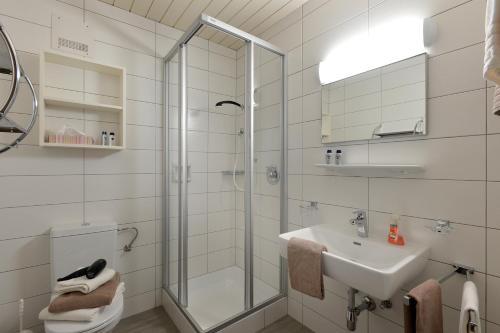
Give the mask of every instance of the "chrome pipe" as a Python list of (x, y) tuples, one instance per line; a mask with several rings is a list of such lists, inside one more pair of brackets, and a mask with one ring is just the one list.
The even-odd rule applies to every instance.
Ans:
[(254, 164), (254, 106), (253, 102), (254, 88), (254, 43), (248, 40), (246, 44), (245, 87), (245, 165), (245, 191), (244, 196), (245, 208), (245, 252), (244, 256), (245, 268), (245, 292), (244, 296), (245, 310), (253, 308), (253, 201), (254, 185), (253, 187)]
[(187, 93), (187, 45), (179, 45), (179, 115), (178, 119), (179, 139), (179, 149), (178, 154), (179, 174), (178, 199), (179, 209), (178, 214), (179, 218), (178, 239), (178, 251), (179, 255), (178, 262), (178, 296), (180, 306), (188, 307), (188, 238), (188, 179), (187, 142), (188, 138)]
[[(282, 77), (282, 103), (280, 121), (281, 119), (281, 148), (280, 171), (281, 175), (280, 190), (280, 233), (284, 233), (288, 231), (288, 80), (287, 57), (286, 55), (282, 55), (281, 63)], [(287, 262), (284, 258), (280, 256), (280, 292), (285, 295), (288, 293), (288, 271)]]
[(170, 241), (169, 204), (169, 194), (168, 190), (169, 182), (169, 147), (168, 138), (169, 134), (168, 121), (169, 111), (168, 113), (169, 101), (169, 61), (163, 61), (163, 96), (162, 100), (163, 104), (163, 154), (162, 173), (163, 177), (162, 180), (162, 221), (163, 229), (162, 238), (163, 268), (162, 283), (164, 288), (168, 289), (170, 282), (169, 270), (170, 268), (169, 262), (170, 254), (170, 250), (168, 245)]

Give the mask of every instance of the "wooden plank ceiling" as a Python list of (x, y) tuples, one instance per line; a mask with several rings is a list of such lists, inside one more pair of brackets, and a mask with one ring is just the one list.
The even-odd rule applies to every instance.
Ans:
[[(299, 7), (308, 0), (99, 0), (125, 10), (175, 28), (185, 31), (201, 13), (205, 13), (254, 35), (259, 36), (270, 27)], [(197, 35), (233, 49), (237, 49), (243, 45), (241, 41), (213, 29), (203, 28)]]

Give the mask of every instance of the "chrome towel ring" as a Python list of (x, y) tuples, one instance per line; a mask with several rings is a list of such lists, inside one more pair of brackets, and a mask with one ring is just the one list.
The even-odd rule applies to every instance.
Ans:
[[(36, 121), (38, 110), (38, 102), (33, 85), (29, 77), (24, 71), (18, 59), (17, 54), (11, 39), (7, 33), (4, 26), (0, 23), (0, 79), (4, 80), (10, 80), (10, 90), (6, 98), (5, 102), (0, 101), (0, 133), (7, 133), (18, 134), (16, 138), (9, 143), (0, 148), (0, 154), (19, 144), (29, 133), (32, 129)], [(16, 100), (21, 78), (24, 78), (32, 94), (32, 108), (31, 117), (26, 127), (24, 127), (11, 119), (7, 116), (13, 105)]]

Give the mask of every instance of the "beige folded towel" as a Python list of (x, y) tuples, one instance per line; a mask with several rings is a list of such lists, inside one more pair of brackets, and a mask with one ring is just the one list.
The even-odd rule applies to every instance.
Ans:
[(58, 313), (81, 309), (97, 308), (111, 304), (116, 292), (118, 286), (120, 282), (120, 277), (119, 273), (115, 273), (114, 277), (109, 281), (105, 283), (93, 291), (87, 294), (84, 294), (78, 291), (66, 293), (58, 296), (53, 300), (49, 306), (48, 311), (52, 313)]
[(500, 85), (500, 46), (498, 33), (500, 33), (500, 0), (487, 0), (486, 8), (485, 27), (485, 51), (483, 72), (484, 78)]
[(95, 320), (99, 313), (100, 308), (87, 309), (82, 309), (70, 311), (54, 314), (49, 312), (47, 306), (39, 314), (39, 319), (42, 320), (70, 321), (89, 322)]
[(492, 112), (496, 115), (500, 115), (500, 35), (500, 0), (487, 0), (486, 8), (485, 27), (485, 50), (483, 72), (484, 78), (493, 82), (496, 84), (495, 91), (493, 98), (493, 105)]
[(500, 86), (496, 84), (493, 97), (492, 113), (496, 115), (500, 115)]
[(434, 279), (430, 279), (409, 291), (409, 296), (415, 300), (417, 306), (411, 305), (404, 305), (404, 321), (405, 333), (443, 333), (442, 303), (441, 298), (441, 288), (438, 282)]
[[(99, 314), (103, 311), (105, 307), (96, 308), (88, 309), (81, 309), (69, 311), (58, 313), (52, 313), (48, 311), (48, 307), (42, 309), (39, 315), (40, 320), (66, 321), (89, 322), (95, 320)], [(114, 303), (120, 295), (122, 295), (125, 290), (124, 284), (122, 281), (118, 286), (114, 297), (112, 303)], [(52, 296), (52, 300), (59, 296), (57, 294)]]
[(480, 317), (479, 308), (479, 301), (478, 292), (475, 284), (471, 281), (466, 281), (463, 287), (461, 309), (460, 316), (460, 320), (459, 333), (470, 333), (470, 330), (468, 329), (469, 317), (469, 311), (475, 312), (475, 318), (477, 326), (478, 325), (475, 329), (475, 333), (481, 333)]
[(54, 292), (60, 294), (77, 291), (86, 294), (91, 292), (110, 280), (114, 277), (116, 272), (113, 269), (105, 268), (102, 272), (93, 279), (89, 279), (84, 276), (63, 281), (57, 282), (54, 288)]
[(288, 264), (291, 286), (292, 288), (310, 296), (315, 297), (320, 299), (324, 299), (324, 289), (322, 259), (322, 252), (327, 250), (326, 246), (308, 240), (292, 237), (288, 242), (287, 248)]

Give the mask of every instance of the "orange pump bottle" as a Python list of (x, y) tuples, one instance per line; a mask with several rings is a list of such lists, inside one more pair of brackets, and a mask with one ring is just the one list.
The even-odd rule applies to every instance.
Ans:
[(399, 228), (398, 224), (399, 220), (399, 216), (393, 216), (393, 220), (389, 227), (388, 242), (395, 245), (403, 246), (405, 243), (404, 237), (403, 236), (399, 234)]

